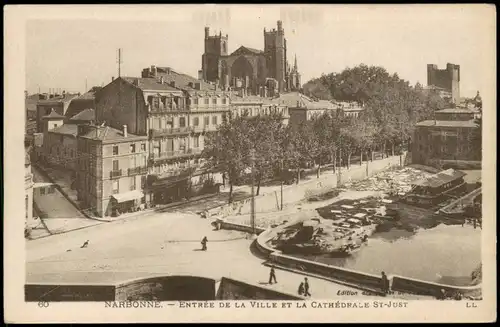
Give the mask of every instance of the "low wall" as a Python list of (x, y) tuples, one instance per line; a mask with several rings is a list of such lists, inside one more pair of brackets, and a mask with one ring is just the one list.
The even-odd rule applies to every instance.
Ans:
[(228, 222), (221, 219), (218, 219), (215, 223), (217, 224), (217, 228), (219, 229), (230, 230), (234, 230), (248, 233), (252, 233), (254, 232), (254, 230), (257, 235), (265, 231), (265, 229), (260, 227), (255, 226), (255, 228), (250, 227), (252, 226), (247, 225), (234, 223), (232, 222)]
[(380, 276), (369, 274), (347, 269), (316, 262), (302, 259), (273, 252), (269, 257), (272, 262), (291, 268), (320, 275), (331, 279), (343, 282), (360, 286), (362, 288), (366, 288), (370, 290), (381, 290), (381, 285), (382, 281)]
[[(405, 161), (406, 153), (399, 156), (394, 156), (378, 160), (365, 162), (361, 165), (352, 165), (348, 171), (344, 168), (340, 170), (338, 168), (336, 173), (324, 171), (322, 176), (305, 181), (298, 184), (284, 186), (283, 191), (283, 205), (286, 206), (295, 203), (312, 196), (326, 193), (339, 186), (345, 183), (357, 181), (370, 177), (393, 166), (398, 166)], [(238, 215), (250, 214), (251, 210), (251, 197), (240, 201), (207, 210), (207, 217), (214, 216), (221, 218), (229, 216)], [(276, 191), (260, 195), (255, 197), (255, 212), (258, 213), (272, 212), (280, 209), (280, 192)]]
[(401, 276), (393, 275), (392, 278), (392, 290), (401, 292), (418, 294), (434, 296), (438, 295), (442, 288), (448, 294), (452, 294), (456, 292), (460, 292), (465, 296), (477, 296), (481, 295), (481, 291), (482, 285), (480, 284), (472, 286), (455, 286), (442, 284), (419, 280)]
[(193, 276), (163, 276), (157, 277), (133, 280), (116, 286), (116, 301), (137, 300), (177, 301), (203, 301), (215, 299), (215, 280), (208, 278)]
[(283, 300), (304, 300), (300, 297), (291, 295), (291, 294), (284, 293), (269, 289), (246, 283), (223, 277), (221, 280), (217, 295), (217, 300)]
[(86, 301), (90, 302), (99, 301), (115, 301), (115, 287), (112, 285), (64, 285), (42, 284), (27, 284), (25, 287), (25, 302), (37, 302), (41, 301), (52, 302), (79, 302)]

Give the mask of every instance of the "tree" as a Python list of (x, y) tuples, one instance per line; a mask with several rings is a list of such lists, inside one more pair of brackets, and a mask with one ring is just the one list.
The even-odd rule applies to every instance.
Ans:
[[(268, 178), (272, 176), (275, 168), (279, 165), (281, 159), (280, 150), (280, 137), (282, 133), (283, 126), (282, 121), (282, 116), (277, 114), (272, 114), (268, 115), (251, 117), (246, 120), (249, 127), (248, 130), (249, 131), (248, 138), (253, 149), (255, 150), (253, 158), (248, 159), (254, 161), (255, 176), (257, 184), (257, 190), (256, 195), (259, 195), (261, 183), (263, 179)], [(250, 160), (247, 165), (252, 165)]]
[(230, 187), (228, 203), (231, 203), (233, 199), (233, 186), (240, 176), (243, 171), (247, 168), (247, 162), (249, 145), (247, 136), (248, 132), (244, 117), (237, 117), (233, 118), (230, 114), (229, 117), (224, 116), (221, 124), (220, 124), (216, 133), (209, 135), (202, 156), (208, 161), (208, 166), (221, 172), (227, 176)]

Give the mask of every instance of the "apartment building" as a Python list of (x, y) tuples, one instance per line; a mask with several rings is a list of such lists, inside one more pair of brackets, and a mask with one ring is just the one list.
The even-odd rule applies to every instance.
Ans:
[(77, 139), (78, 161), (78, 167), (76, 175), (76, 186), (78, 193), (78, 198), (85, 210), (100, 217), (109, 216), (116, 216), (126, 212), (136, 211), (145, 207), (146, 199), (143, 190), (145, 186), (147, 177), (148, 140), (147, 136), (139, 136), (128, 133), (126, 125), (120, 130), (108, 126), (96, 125), (78, 125)]
[(202, 169), (200, 157), (204, 144), (206, 133), (213, 132), (222, 121), (222, 116), (230, 109), (229, 93), (218, 89), (212, 85), (177, 72), (169, 68), (152, 67), (143, 71), (141, 78), (129, 77), (119, 77), (103, 88), (96, 98), (97, 121), (116, 128), (126, 124), (130, 133), (148, 138), (148, 177), (145, 189), (147, 203), (156, 204), (163, 204), (175, 201), (186, 196), (185, 189), (191, 184), (200, 184), (208, 179), (208, 173)]
[(450, 108), (437, 111), (433, 120), (427, 120), (417, 123), (415, 129), (412, 141), (412, 162), (418, 164), (431, 165), (455, 161), (474, 161), (480, 160), (477, 149), (474, 148), (471, 142), (473, 135), (479, 127), (474, 118), (475, 112), (464, 108)]

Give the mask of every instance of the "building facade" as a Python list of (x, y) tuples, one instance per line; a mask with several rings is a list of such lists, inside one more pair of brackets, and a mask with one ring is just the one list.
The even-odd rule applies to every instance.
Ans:
[(30, 151), (29, 149), (25, 149), (25, 179), (24, 183), (25, 187), (25, 222), (30, 222), (33, 218), (33, 186), (34, 186), (32, 170), (31, 168)]
[(471, 143), (471, 139), (473, 135), (479, 127), (474, 118), (474, 112), (464, 109), (445, 109), (436, 112), (435, 120), (428, 120), (417, 123), (415, 129), (412, 141), (412, 162), (418, 164), (430, 165), (431, 166), (452, 161), (471, 161), (478, 160), (477, 155), (477, 149), (474, 149)]
[(76, 177), (76, 186), (78, 193), (78, 199), (82, 204), (84, 208), (101, 217), (108, 216), (116, 216), (122, 213), (143, 209), (146, 201), (142, 190), (146, 185), (148, 150), (148, 136), (139, 136), (128, 133), (127, 126), (123, 126), (121, 131), (108, 126), (96, 125), (79, 125), (77, 134), (78, 166)]
[(429, 89), (437, 90), (442, 97), (447, 97), (449, 93), (451, 103), (460, 104), (460, 67), (461, 66), (449, 63), (446, 65), (446, 69), (438, 69), (437, 65), (433, 64), (427, 64), (427, 84)]
[(65, 115), (70, 104), (72, 99), (78, 97), (78, 94), (69, 94), (65, 93), (61, 95), (57, 94), (40, 95), (41, 99), (37, 102), (36, 107), (36, 114), (37, 132), (43, 132), (43, 121), (42, 117), (49, 115), (53, 111), (62, 116)]
[(206, 179), (200, 158), (203, 149), (206, 134), (217, 130), (217, 126), (222, 123), (222, 116), (229, 111), (230, 103), (229, 92), (221, 90), (213, 85), (174, 71), (170, 68), (153, 66), (143, 70), (141, 78), (119, 77), (103, 88), (96, 99), (97, 121), (116, 128), (122, 125), (127, 125), (130, 133), (148, 137), (148, 174), (147, 183), (144, 190), (147, 204), (164, 204), (177, 200), (185, 195), (186, 184), (203, 183)]
[(301, 86), (301, 78), (298, 68), (296, 57), (293, 68), (287, 61), (287, 42), (281, 21), (277, 21), (277, 28), (270, 31), (264, 30), (264, 51), (242, 46), (233, 52), (229, 54), (228, 35), (210, 35), (209, 27), (205, 27), (204, 52), (202, 56), (202, 69), (199, 77), (207, 81), (212, 82), (226, 90), (244, 88), (247, 94), (256, 95), (260, 94), (262, 88), (275, 88), (280, 92), (299, 90)]

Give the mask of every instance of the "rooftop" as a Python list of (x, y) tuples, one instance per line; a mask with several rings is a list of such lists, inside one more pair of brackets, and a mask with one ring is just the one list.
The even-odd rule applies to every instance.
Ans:
[(455, 170), (451, 168), (450, 169), (442, 171), (425, 179), (419, 180), (413, 183), (413, 185), (424, 187), (430, 187), (435, 188), (465, 176), (466, 174), (460, 171)]
[(52, 109), (49, 115), (43, 116), (42, 119), (64, 119), (65, 117), (65, 116), (58, 114), (52, 107)]
[(424, 126), (428, 127), (432, 126), (439, 127), (456, 127), (473, 128), (478, 127), (478, 124), (473, 121), (475, 120), (459, 121), (437, 120), (426, 120), (418, 123), (415, 125), (420, 127)]
[(230, 56), (243, 54), (244, 53), (258, 54), (262, 54), (265, 53), (261, 50), (256, 49), (244, 46), (240, 46), (239, 48), (232, 53), (231, 52)]
[(180, 91), (176, 87), (172, 87), (168, 82), (160, 83), (159, 79), (153, 78), (148, 78), (126, 77), (121, 77), (122, 79), (131, 84), (143, 90), (167, 91)]
[[(81, 135), (81, 137), (105, 142), (106, 141), (118, 141), (140, 139), (147, 138), (144, 136), (139, 136), (129, 133), (128, 133), (127, 137), (124, 137), (123, 131), (107, 126), (91, 126), (88, 132)], [(77, 125), (72, 125), (75, 126)]]
[(78, 132), (78, 126), (73, 124), (64, 124), (60, 126), (59, 126), (48, 131), (49, 133), (53, 133), (58, 134), (67, 135), (76, 137)]
[(157, 74), (162, 77), (166, 83), (170, 83), (173, 81), (175, 82), (176, 88), (187, 90), (196, 90), (194, 86), (196, 83), (200, 83), (200, 90), (205, 91), (209, 90), (214, 91), (216, 86), (204, 81), (199, 80), (193, 77), (183, 73), (179, 73), (170, 67), (156, 67)]
[(72, 94), (66, 93), (68, 94), (60, 95), (60, 96), (47, 99), (43, 100), (38, 100), (38, 104), (47, 105), (58, 103), (66, 102), (70, 101), (75, 98), (78, 97), (78, 94)]
[(95, 113), (94, 109), (88, 108), (89, 109), (85, 109), (77, 114), (70, 118), (70, 121), (91, 121), (95, 120)]

